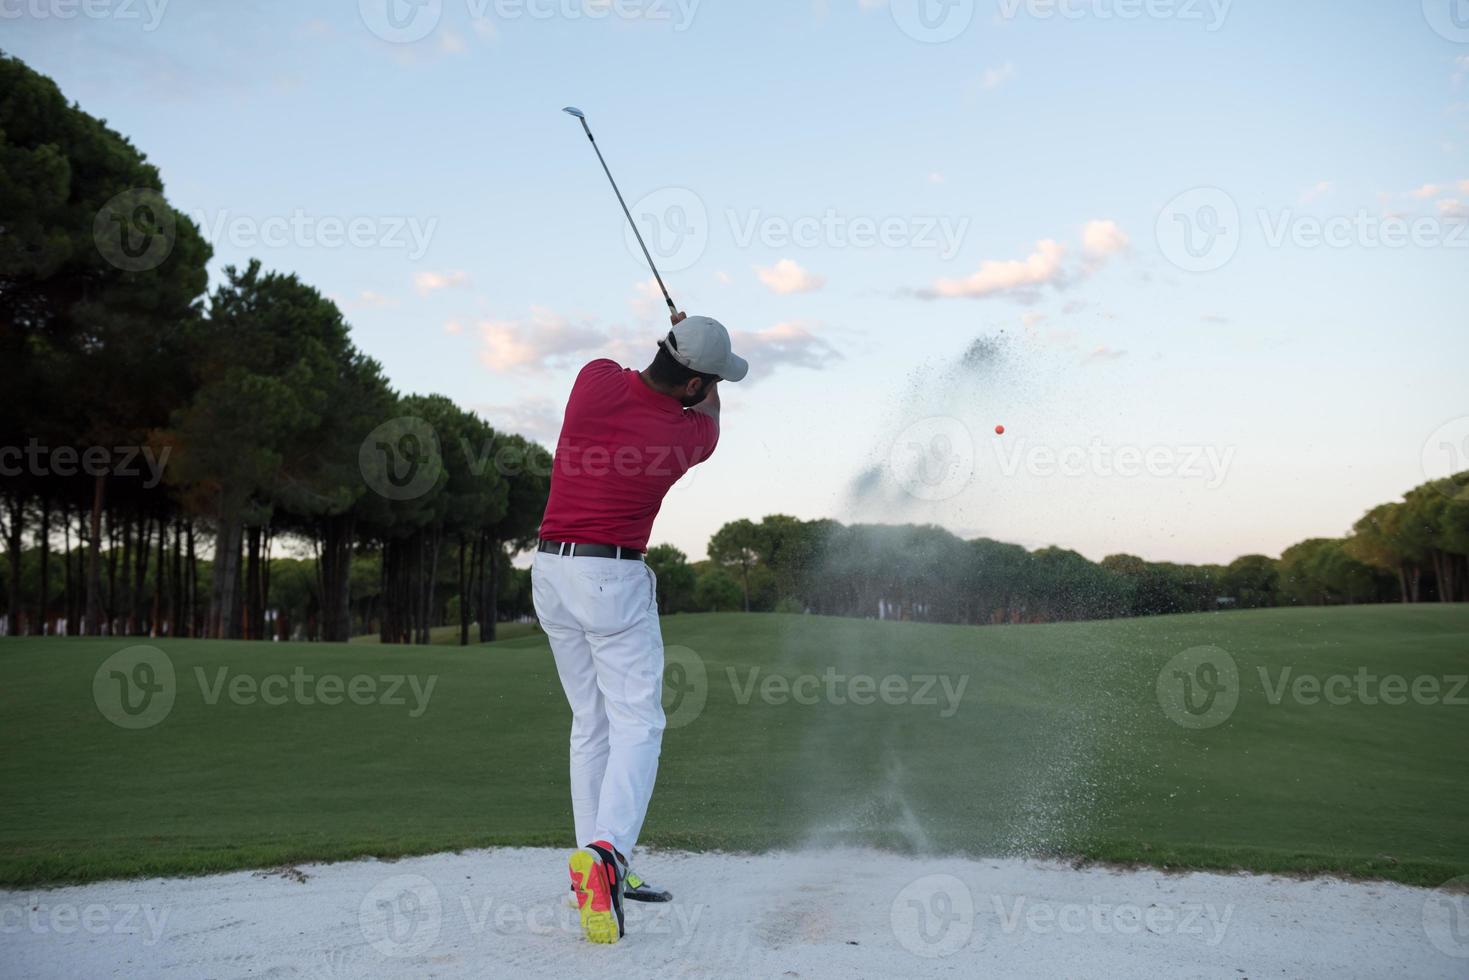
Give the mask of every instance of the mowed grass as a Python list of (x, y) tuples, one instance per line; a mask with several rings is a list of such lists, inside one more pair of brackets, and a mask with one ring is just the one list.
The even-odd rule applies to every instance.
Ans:
[[(666, 620), (670, 724), (644, 842), (651, 845), (748, 850), (843, 842), (933, 852), (1063, 855), (1168, 866), (1343, 874), (1436, 885), (1469, 869), (1469, 689), (1455, 686), (1469, 670), (1469, 606), (1270, 610), (1047, 626), (973, 628), (776, 615), (677, 616)], [(175, 704), (158, 725), (133, 731), (116, 726), (98, 708), (93, 681), (106, 658), (135, 642), (106, 639), (0, 639), (0, 882), (11, 885), (206, 871), (498, 845), (570, 845), (565, 767), (568, 713), (543, 636), (467, 648), (153, 640), (175, 669)], [(1224, 649), (1239, 669), (1238, 704), (1222, 724), (1198, 731), (1175, 724), (1159, 705), (1158, 675), (1177, 653), (1203, 644)], [(1438, 685), (1436, 698), (1372, 704), (1385, 674)], [(1344, 705), (1292, 695), (1299, 676), (1352, 678)], [(320, 703), (316, 683), (338, 678), (337, 704)], [(275, 705), (249, 692), (261, 683)], [(1286, 692), (1271, 702), (1287, 668)], [(1364, 670), (1369, 700), (1357, 696)]]

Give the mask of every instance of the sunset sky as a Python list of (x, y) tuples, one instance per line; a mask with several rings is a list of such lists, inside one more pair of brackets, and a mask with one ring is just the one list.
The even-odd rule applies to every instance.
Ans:
[(358, 341), (402, 392), (443, 393), (497, 424), (554, 444), (564, 397), (580, 364), (602, 355), (642, 367), (667, 325), (666, 311), (588, 143), (562, 105), (583, 108), (682, 309), (722, 319), (752, 366), (747, 382), (727, 386), (721, 450), (670, 495), (653, 536), (703, 558), (709, 535), (727, 520), (778, 513), (845, 520), (935, 522), (963, 535), (1178, 561), (1218, 561), (1343, 532), (1367, 509), (1427, 479), (1448, 442), (1469, 446), (1469, 35), (1429, 3), (962, 0), (843, 0), (740, 3), (723, 0), (340, 0), (330, 3), (100, 2), (91, 11), (30, 1), (5, 7), (0, 46), (56, 80), (68, 97), (130, 138), (161, 170), (169, 200), (198, 221), (216, 249), (211, 274), (255, 256), (338, 300)]

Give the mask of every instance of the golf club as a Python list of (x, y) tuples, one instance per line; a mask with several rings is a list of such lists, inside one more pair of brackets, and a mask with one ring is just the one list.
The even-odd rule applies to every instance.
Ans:
[(624, 212), (663, 294), (671, 314), (676, 315), (678, 310), (671, 298), (636, 225), (636, 224), (587, 123), (585, 115), (580, 109), (573, 107), (565, 107), (563, 111), (579, 119), (610, 181)]

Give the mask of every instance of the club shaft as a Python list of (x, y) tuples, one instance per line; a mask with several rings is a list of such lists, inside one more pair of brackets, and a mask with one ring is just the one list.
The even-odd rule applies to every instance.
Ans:
[(625, 201), (585, 119), (581, 118), (581, 122), (615, 193), (647, 261), (664, 296), (671, 313), (676, 314), (677, 308), (670, 296)]

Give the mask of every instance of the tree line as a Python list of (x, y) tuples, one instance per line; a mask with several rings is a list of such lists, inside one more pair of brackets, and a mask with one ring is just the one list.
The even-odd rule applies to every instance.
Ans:
[[(389, 387), (380, 365), (357, 348), (338, 306), (292, 274), (264, 270), (258, 260), (224, 270), (223, 282), (206, 295), (211, 248), (191, 219), (168, 204), (157, 170), (127, 139), (65, 100), (55, 84), (14, 58), (0, 56), (0, 362), (0, 534), (6, 554), (0, 608), (10, 634), (142, 634), (254, 639), (297, 637), (340, 641), (366, 626), (387, 642), (428, 642), (430, 628), (454, 615), (465, 643), (475, 622), (481, 639), (492, 639), (502, 598), (524, 610), (508, 557), (535, 537), (551, 468), (545, 450), (514, 434), (499, 432), (442, 396), (402, 394)], [(280, 555), (286, 545), (311, 557)]]
[(658, 574), (660, 611), (779, 611), (971, 624), (1034, 623), (1280, 606), (1394, 602), (1469, 601), (1469, 472), (1416, 487), (1398, 501), (1372, 508), (1344, 538), (1312, 538), (1285, 549), (1279, 558), (1251, 553), (1222, 566), (1151, 562), (1130, 554), (1115, 554), (1094, 563), (1077, 552), (1053, 546), (1034, 550), (985, 538), (967, 541), (932, 525), (846, 525), (830, 520), (803, 521), (783, 514), (727, 523), (710, 539), (707, 561), (690, 564), (680, 550), (664, 544), (649, 551), (649, 560)]

